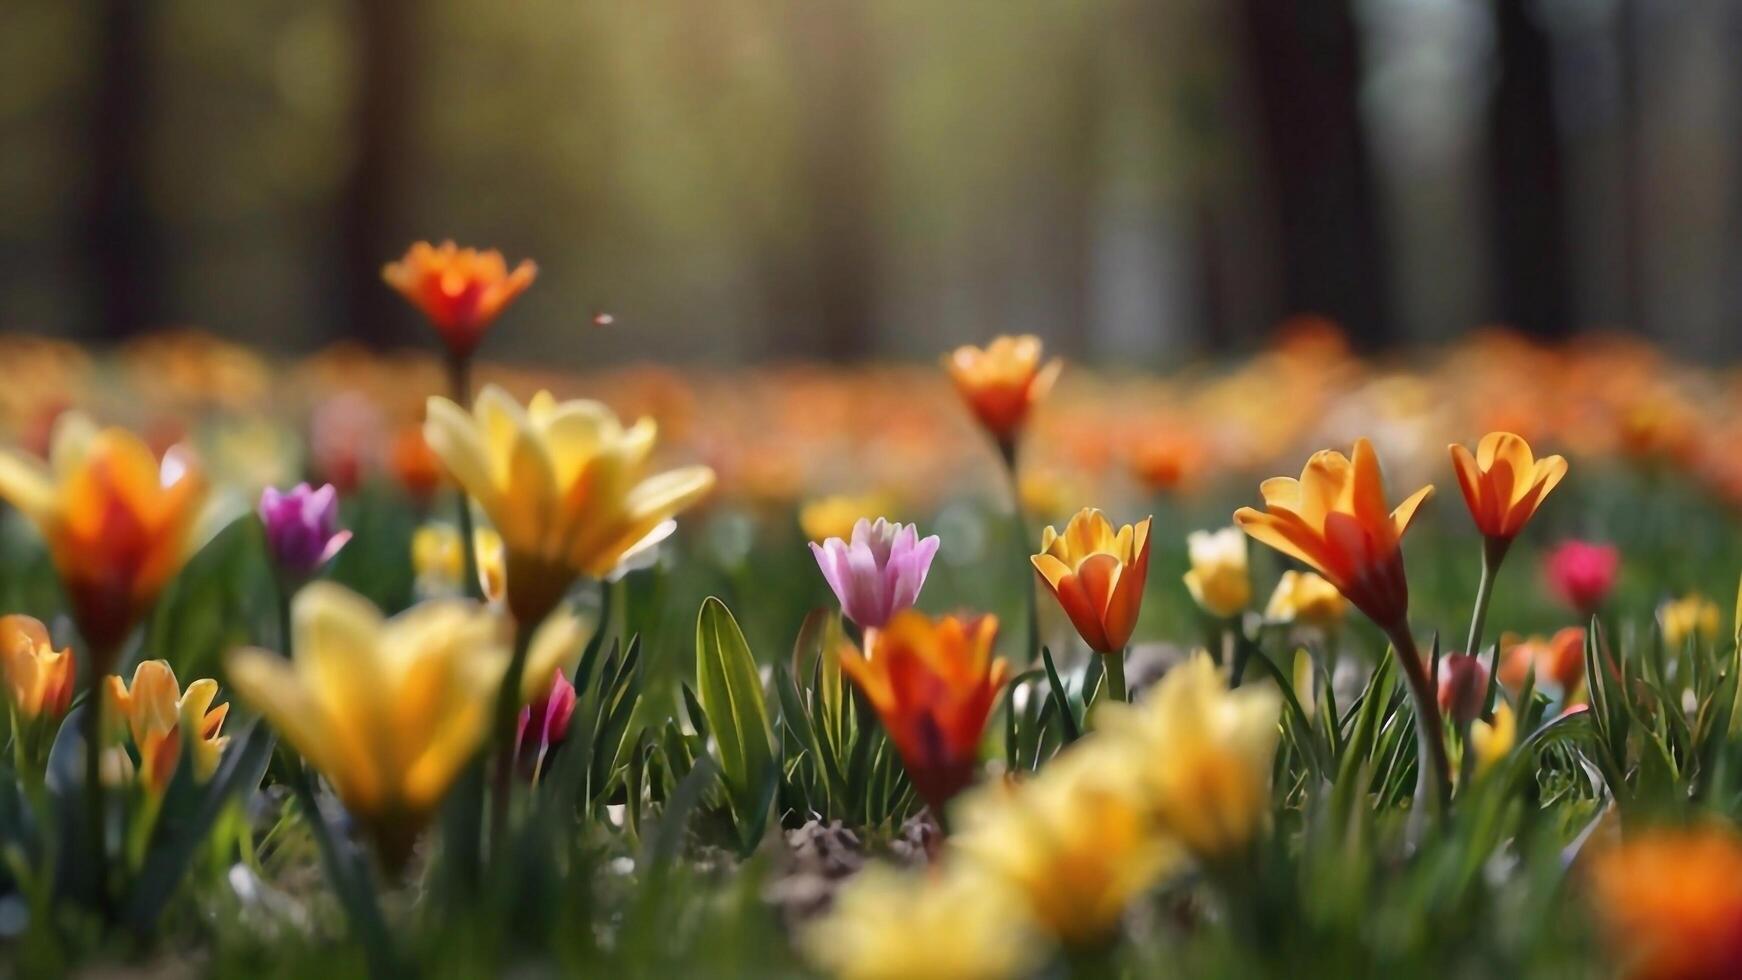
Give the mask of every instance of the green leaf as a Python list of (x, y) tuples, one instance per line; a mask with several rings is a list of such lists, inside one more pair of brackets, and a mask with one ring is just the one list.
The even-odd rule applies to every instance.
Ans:
[(711, 596), (701, 605), (697, 625), (697, 677), (700, 703), (714, 737), (713, 745), (741, 843), (748, 852), (760, 838), (778, 776), (773, 749), (773, 731), (765, 703), (756, 662), (734, 617), (721, 601)]
[(1060, 718), (1063, 728), (1064, 744), (1070, 744), (1079, 737), (1080, 727), (1073, 711), (1063, 683), (1057, 670), (1049, 648), (1042, 646), (1042, 657), (1049, 685), (1054, 699), (1060, 705)]

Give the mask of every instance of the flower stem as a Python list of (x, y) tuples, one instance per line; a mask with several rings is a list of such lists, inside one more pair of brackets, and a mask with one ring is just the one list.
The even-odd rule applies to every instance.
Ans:
[(1450, 796), (1449, 766), (1442, 731), (1442, 723), (1433, 681), (1428, 676), (1406, 622), (1386, 631), (1401, 665), (1414, 702), (1418, 738), (1419, 778), (1428, 789), (1428, 803), (1436, 817), (1445, 814)]
[[(101, 911), (106, 915), (109, 907), (109, 872), (107, 856), (106, 811), (104, 791), (101, 775), (103, 673), (93, 669), (87, 684), (87, 693), (83, 718), (83, 734), (85, 745), (85, 825), (87, 856), (92, 877), (92, 892)], [(92, 663), (113, 663), (113, 657), (94, 657)]]
[[(461, 540), (466, 596), (481, 600), (483, 595), (474, 544), (474, 529), (469, 499), (463, 487), (456, 487), (458, 503), (458, 529)], [(471, 403), (471, 367), (470, 356), (449, 354), (447, 363), (450, 397), (464, 409)]]
[(506, 840), (513, 784), (516, 724), (520, 706), (519, 695), (532, 636), (538, 625), (535, 621), (516, 623), (515, 647), (503, 678), (498, 696), (494, 732), (497, 749), (494, 771), (491, 776), (491, 810), (489, 830), (492, 858), (498, 855)]
[[(1482, 569), (1465, 652), (1472, 656), (1479, 656), (1483, 630), (1495, 580), (1500, 566), (1510, 542), (1503, 539), (1485, 539)], [(1485, 720), (1491, 718), (1498, 690), (1499, 659), (1500, 653), (1497, 643), (1489, 664), (1489, 677), (1484, 699), (1482, 716)]]
[(1127, 699), (1127, 692), (1123, 651), (1102, 652), (1104, 675), (1106, 679), (1104, 684), (1105, 696), (1115, 702), (1124, 703)]

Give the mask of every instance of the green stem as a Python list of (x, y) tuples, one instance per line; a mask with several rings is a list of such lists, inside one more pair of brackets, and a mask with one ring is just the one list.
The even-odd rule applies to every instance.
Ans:
[[(1479, 657), (1484, 626), (1497, 574), (1510, 542), (1504, 539), (1485, 539), (1482, 569), (1465, 651), (1468, 655)], [(1489, 662), (1489, 674), (1482, 715), (1483, 719), (1490, 719), (1497, 696), (1500, 652), (1498, 643)]]
[(1430, 791), (1426, 794), (1432, 815), (1439, 818), (1446, 813), (1450, 797), (1449, 767), (1442, 731), (1442, 723), (1433, 681), (1429, 678), (1406, 622), (1387, 631), (1414, 700), (1418, 743), (1419, 781)]
[(1000, 439), (998, 445), (1012, 499), (1012, 515), (1019, 562), (1024, 571), (1022, 592), (1026, 617), (1026, 663), (1031, 664), (1038, 662), (1040, 654), (1040, 635), (1034, 573), (1030, 569), (1030, 540), (1027, 516), (1022, 503), (1017, 445), (1014, 440)]
[(517, 623), (514, 650), (505, 673), (498, 696), (494, 729), (497, 750), (494, 770), (491, 777), (491, 816), (489, 830), (492, 858), (499, 854), (506, 840), (513, 787), (514, 761), (514, 739), (520, 706), (519, 695), (532, 636), (536, 630), (538, 623)]
[[(110, 904), (110, 886), (107, 847), (105, 790), (101, 779), (101, 760), (103, 748), (102, 704), (103, 676), (101, 671), (93, 670), (88, 680), (83, 720), (83, 734), (85, 745), (85, 827), (88, 866), (94, 879), (92, 893), (95, 897), (100, 911), (107, 917)], [(114, 663), (114, 656), (92, 657), (92, 663)]]
[(1101, 652), (1104, 675), (1106, 679), (1104, 686), (1106, 697), (1116, 702), (1123, 703), (1127, 698), (1124, 657), (1124, 651)]
[[(481, 600), (483, 595), (474, 543), (474, 526), (468, 497), (463, 487), (455, 486), (458, 505), (458, 529), (461, 540), (466, 595), (475, 600)], [(450, 355), (447, 360), (450, 397), (465, 410), (471, 402), (471, 364), (469, 356)]]
[[(1230, 689), (1239, 688), (1249, 657), (1256, 642), (1249, 642), (1243, 635), (1234, 634), (1232, 663), (1229, 684)], [(1231, 621), (1225, 624), (1225, 630), (1231, 631), (1239, 628), (1235, 622)]]
[(319, 809), (311, 781), (302, 762), (286, 749), (286, 758), (291, 787), (313, 836), (335, 890), (346, 908), (350, 925), (365, 947), (372, 976), (383, 977), (399, 975), (397, 961), (382, 912), (372, 893), (366, 870), (355, 866), (341, 850)]

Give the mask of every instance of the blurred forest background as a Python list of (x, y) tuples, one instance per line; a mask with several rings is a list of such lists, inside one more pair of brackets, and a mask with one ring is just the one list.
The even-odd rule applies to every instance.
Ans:
[(347, 337), (389, 347), (421, 340), (415, 315), (379, 281), (379, 268), (415, 238), (451, 238), (538, 260), (542, 277), (486, 347), (486, 356), (571, 364), (651, 358), (693, 362), (920, 357), (998, 332), (1033, 331), (1077, 359), (1160, 366), (1182, 357), (1247, 348), (1292, 313), (1330, 314), (1364, 347), (1442, 339), (1496, 321), (1552, 338), (1588, 327), (1632, 327), (1695, 357), (1736, 353), (1742, 332), (1742, 2), (1716, 0), (519, 0), (8, 0), (0, 6), (0, 327), (104, 341), (156, 326), (193, 326), (289, 352)]

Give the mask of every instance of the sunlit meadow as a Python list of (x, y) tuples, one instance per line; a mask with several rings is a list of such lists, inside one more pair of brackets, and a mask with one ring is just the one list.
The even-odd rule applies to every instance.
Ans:
[(492, 253), (418, 243), (382, 275), (430, 324), (427, 350), (386, 355), (342, 347), (287, 363), (196, 333), (159, 334), (103, 352), (22, 336), (2, 338), (0, 668), (9, 720), (0, 791), (0, 951), (20, 975), (117, 968), (160, 974), (976, 977), (1351, 975), (1723, 977), (1742, 971), (1742, 750), (1737, 632), (1742, 378), (1672, 362), (1636, 341), (1592, 336), (1552, 349), (1497, 331), (1375, 363), (1351, 355), (1334, 323), (1302, 318), (1240, 362), (1184, 364), (1161, 376), (1062, 363), (1031, 337), (995, 337), (918, 364), (564, 374), (490, 360), (539, 270)]

